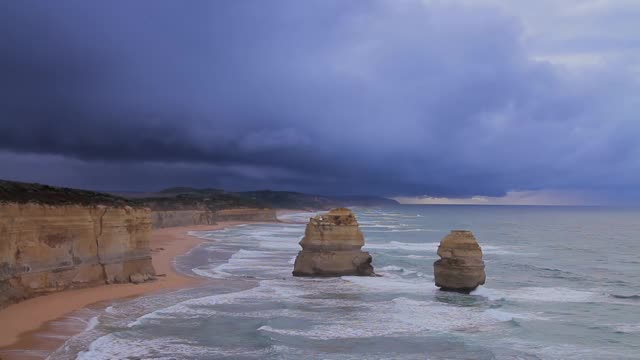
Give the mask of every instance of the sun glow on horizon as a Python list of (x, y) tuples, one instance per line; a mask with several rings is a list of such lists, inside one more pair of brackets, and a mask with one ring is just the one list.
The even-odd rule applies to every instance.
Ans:
[(586, 205), (590, 204), (580, 194), (557, 191), (543, 190), (537, 191), (509, 191), (506, 195), (501, 197), (481, 196), (474, 196), (466, 198), (455, 198), (443, 197), (421, 196), (414, 197), (406, 196), (400, 196), (392, 198), (402, 204), (449, 205), (544, 205), (557, 206)]

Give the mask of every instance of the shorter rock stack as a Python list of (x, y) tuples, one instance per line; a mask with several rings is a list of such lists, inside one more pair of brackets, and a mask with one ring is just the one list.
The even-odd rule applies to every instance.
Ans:
[(302, 248), (296, 259), (293, 272), (293, 276), (344, 276), (348, 275), (369, 276), (374, 275), (371, 255), (367, 252), (360, 251), (364, 243), (364, 238), (354, 214), (347, 208), (339, 208), (311, 218), (307, 225), (303, 239), (299, 243)]
[(484, 268), (483, 256), (482, 251), (476, 239), (471, 231), (463, 230), (454, 230), (441, 240), (437, 253), (441, 258), (434, 263), (434, 274), (436, 286), (440, 287), (441, 290), (468, 293), (485, 283), (486, 276)]

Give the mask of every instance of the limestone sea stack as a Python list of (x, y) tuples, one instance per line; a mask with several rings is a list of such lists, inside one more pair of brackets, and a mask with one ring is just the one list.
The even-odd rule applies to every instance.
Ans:
[(348, 208), (337, 208), (326, 213), (312, 217), (306, 227), (305, 234), (300, 243), (302, 249), (295, 260), (293, 276), (344, 276), (348, 275), (369, 276), (374, 275), (374, 270), (371, 264), (372, 258), (368, 252), (360, 251), (365, 241), (355, 216)]
[(441, 290), (468, 293), (485, 283), (486, 276), (484, 268), (483, 256), (482, 251), (476, 239), (471, 231), (463, 230), (454, 230), (441, 240), (437, 253), (441, 258), (434, 263), (434, 274), (436, 286), (440, 287)]

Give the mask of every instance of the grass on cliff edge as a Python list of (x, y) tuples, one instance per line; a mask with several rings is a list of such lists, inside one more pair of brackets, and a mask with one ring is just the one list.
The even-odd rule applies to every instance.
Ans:
[(390, 199), (372, 196), (324, 196), (295, 192), (263, 190), (259, 191), (237, 192), (228, 192), (218, 189), (201, 189), (182, 187), (175, 187), (158, 192), (136, 193), (106, 193), (52, 186), (34, 183), (28, 183), (0, 180), (0, 202), (29, 203), (52, 205), (96, 205), (146, 207), (156, 211), (169, 210), (209, 210), (213, 211), (232, 208), (277, 208), (300, 209), (327, 209), (346, 206), (369, 206), (396, 205), (396, 201)]
[(139, 207), (148, 207), (154, 210), (214, 210), (233, 208), (262, 207), (270, 207), (266, 204), (261, 204), (251, 199), (247, 199), (231, 194), (225, 193), (221, 190), (207, 189), (190, 193), (170, 194), (157, 194), (157, 196), (130, 199), (117, 195), (91, 191), (45, 185), (34, 183), (28, 183), (0, 180), (0, 203), (31, 203), (47, 205), (103, 205), (120, 207), (124, 206)]
[(51, 205), (69, 205), (76, 204), (85, 205), (136, 206), (128, 200), (124, 198), (103, 193), (91, 191), (52, 186), (34, 183), (26, 183), (0, 180), (0, 202), (25, 203), (31, 203)]

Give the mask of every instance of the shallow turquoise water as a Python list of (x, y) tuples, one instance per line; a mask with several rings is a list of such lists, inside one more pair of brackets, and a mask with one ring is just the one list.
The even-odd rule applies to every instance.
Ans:
[[(376, 278), (348, 277), (329, 279), (304, 279), (291, 277), (292, 264), (305, 226), (301, 224), (249, 225), (198, 235), (221, 242), (209, 242), (179, 260), (178, 268), (220, 280), (210, 287), (146, 297), (113, 305), (96, 318), (95, 326), (71, 341), (51, 358), (74, 358), (79, 350), (81, 359), (141, 358), (184, 359), (520, 359), (640, 359), (640, 211), (627, 209), (544, 207), (432, 206), (400, 206), (375, 209), (355, 209), (377, 272), (384, 276)], [(472, 229), (485, 253), (487, 284), (469, 295), (439, 292), (433, 285), (432, 267), (439, 240), (451, 229)], [(304, 220), (312, 214), (294, 214), (288, 218)]]

